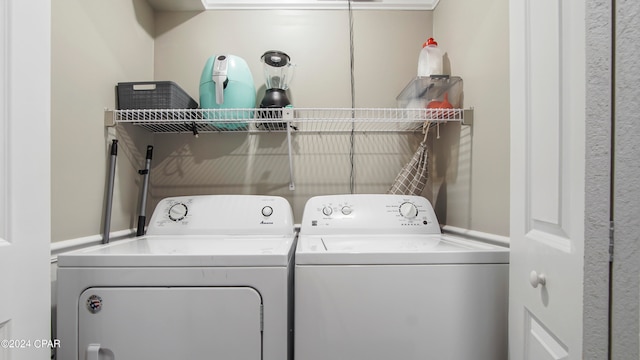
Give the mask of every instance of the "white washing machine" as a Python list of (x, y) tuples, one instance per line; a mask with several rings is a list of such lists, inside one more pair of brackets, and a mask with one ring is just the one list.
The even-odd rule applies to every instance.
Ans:
[(414, 360), (506, 360), (508, 347), (508, 248), (441, 234), (432, 205), (424, 197), (395, 195), (336, 195), (310, 198), (305, 207), (297, 244), (295, 266), (295, 360), (386, 360), (391, 359)]
[(236, 196), (212, 195), (168, 198), (161, 201), (155, 209), (145, 236), (59, 255), (57, 284), (57, 337), (62, 341), (56, 357), (61, 360), (98, 359), (153, 359), (157, 360), (194, 359), (281, 360), (292, 358), (292, 303), (293, 257), (295, 238), (291, 207), (284, 198), (267, 196)]

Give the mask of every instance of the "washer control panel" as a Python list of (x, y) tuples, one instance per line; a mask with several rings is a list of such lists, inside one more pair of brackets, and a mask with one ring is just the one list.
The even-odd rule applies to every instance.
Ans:
[(259, 234), (270, 235), (277, 234), (288, 235), (293, 234), (294, 226), (291, 206), (285, 198), (274, 196), (233, 195), (205, 195), (203, 196), (186, 196), (165, 198), (158, 203), (153, 213), (148, 227), (147, 234), (152, 235), (198, 235), (221, 234), (252, 235)]
[(301, 225), (301, 234), (331, 234), (356, 233), (360, 234), (393, 233), (440, 234), (440, 228), (435, 213), (431, 204), (426, 198), (419, 196), (381, 194), (349, 194), (347, 195), (330, 195), (313, 197), (306, 202)]
[(185, 203), (179, 202), (175, 202), (177, 203), (174, 203), (169, 207), (168, 214), (169, 219), (175, 221), (183, 221), (188, 213), (188, 207)]

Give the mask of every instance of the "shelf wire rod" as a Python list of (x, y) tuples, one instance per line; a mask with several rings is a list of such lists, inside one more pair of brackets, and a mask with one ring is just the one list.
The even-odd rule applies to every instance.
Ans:
[(355, 193), (355, 146), (355, 88), (354, 65), (354, 42), (353, 19), (352, 0), (348, 0), (348, 5), (349, 30), (350, 42), (350, 79), (351, 91), (352, 123), (350, 137), (350, 151), (349, 155), (350, 163), (350, 192), (351, 194)]

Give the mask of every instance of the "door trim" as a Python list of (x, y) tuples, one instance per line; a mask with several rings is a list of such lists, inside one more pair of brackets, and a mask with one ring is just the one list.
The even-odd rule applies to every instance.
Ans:
[(612, 6), (613, 30), (613, 84), (614, 122), (613, 137), (614, 150), (613, 197), (614, 247), (612, 268), (611, 323), (611, 359), (640, 359), (640, 320), (640, 246), (638, 242), (640, 231), (640, 188), (637, 183), (640, 176), (638, 139), (640, 138), (640, 126), (638, 122), (640, 89), (638, 88), (640, 59), (638, 55), (640, 38), (640, 24), (637, 20), (640, 9), (640, 4), (636, 1), (626, 1), (614, 0)]
[(585, 175), (585, 262), (584, 267), (583, 356), (587, 359), (607, 359), (609, 344), (609, 235), (611, 178), (610, 173), (611, 166), (612, 96), (612, 66), (613, 62), (612, 15), (612, 2), (608, 0), (588, 0), (586, 4), (586, 23), (588, 40), (586, 44), (586, 72), (589, 76), (586, 84)]

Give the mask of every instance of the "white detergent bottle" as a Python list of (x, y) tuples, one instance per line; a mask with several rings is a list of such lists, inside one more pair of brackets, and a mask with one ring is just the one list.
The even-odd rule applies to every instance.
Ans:
[(417, 74), (420, 77), (427, 77), (433, 75), (443, 75), (443, 62), (444, 52), (439, 48), (437, 43), (433, 38), (429, 38), (423, 45), (423, 47), (419, 55), (418, 69)]

